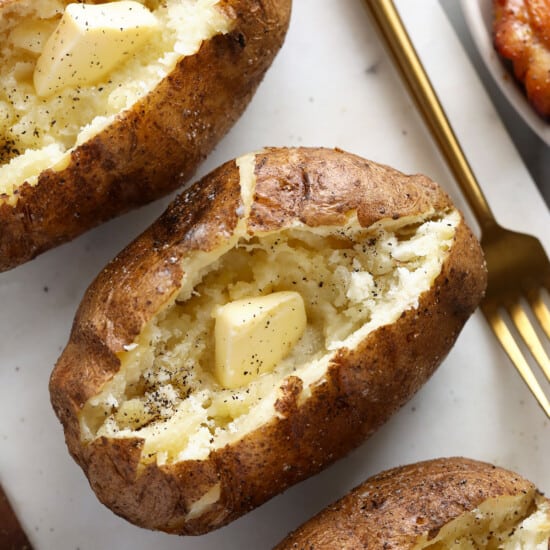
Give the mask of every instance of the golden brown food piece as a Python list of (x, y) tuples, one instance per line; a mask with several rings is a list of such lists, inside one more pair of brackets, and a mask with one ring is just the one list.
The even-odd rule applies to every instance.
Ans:
[(46, 97), (38, 96), (33, 84), (33, 73), (47, 37), (52, 35), (68, 2), (64, 0), (37, 2), (15, 0), (0, 2), (0, 250), (0, 271), (12, 268), (110, 218), (169, 193), (189, 179), (206, 156), (242, 113), (282, 43), (289, 23), (291, 0), (139, 0), (157, 19), (161, 29), (141, 48), (100, 81), (79, 87), (66, 87)]
[(541, 116), (546, 118), (550, 117), (550, 0), (493, 0), (494, 13), (493, 30), (495, 47), (502, 57), (512, 62), (515, 76), (524, 86), (528, 98), (536, 110)]
[[(226, 163), (179, 196), (155, 223), (108, 265), (89, 288), (78, 311), (68, 345), (56, 365), (49, 384), (53, 406), (64, 427), (69, 451), (84, 470), (100, 500), (120, 515), (141, 526), (184, 534), (200, 534), (224, 525), (297, 482), (316, 473), (363, 442), (422, 386), (445, 356), (482, 296), (486, 282), (485, 266), (479, 244), (448, 197), (435, 183), (422, 175), (411, 176), (338, 150), (299, 148), (269, 149)], [(264, 372), (260, 350), (252, 365), (242, 365), (242, 386), (224, 387), (215, 371), (215, 313), (226, 303), (254, 303), (258, 296), (273, 296), (280, 292), (298, 293), (305, 306), (306, 328), (299, 340), (276, 365)]]
[(1, 485), (0, 486), (0, 516), (1, 520), (0, 529), (0, 547), (8, 549), (32, 550), (32, 547), (20, 523)]
[(453, 548), (464, 550), (511, 550), (521, 548), (533, 550), (547, 550), (550, 536), (550, 501), (542, 496), (533, 484), (515, 473), (492, 465), (464, 458), (443, 458), (392, 469), (372, 477), (297, 529), (276, 546), (276, 550), (331, 550), (337, 548), (343, 550), (377, 549), (408, 550), (442, 550)]

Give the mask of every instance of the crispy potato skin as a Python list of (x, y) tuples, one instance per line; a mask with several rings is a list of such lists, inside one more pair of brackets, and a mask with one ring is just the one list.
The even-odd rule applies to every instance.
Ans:
[[(199, 250), (211, 251), (233, 232), (238, 220), (236, 212), (241, 203), (238, 168), (232, 160), (177, 197), (160, 219), (107, 266), (88, 290), (77, 313), (69, 343), (58, 362), (50, 380), (51, 402), (63, 425), (70, 452), (84, 470), (100, 500), (116, 512), (139, 525), (181, 534), (200, 534), (226, 524), (295, 483), (313, 475), (357, 446), (418, 390), (449, 351), (463, 325), (480, 300), (487, 280), (480, 245), (462, 221), (457, 230), (456, 240), (432, 289), (421, 296), (418, 308), (405, 312), (397, 322), (372, 332), (356, 349), (340, 349), (322, 382), (313, 387), (311, 397), (298, 405), (302, 381), (295, 377), (286, 378), (275, 406), (278, 416), (234, 444), (211, 453), (207, 461), (184, 461), (166, 466), (149, 465), (137, 474), (142, 441), (98, 439), (88, 446), (81, 443), (78, 416), (83, 405), (120, 368), (116, 353), (135, 339), (144, 325), (179, 288), (185, 257)], [(406, 176), (395, 170), (337, 150), (300, 148), (296, 149), (269, 149), (256, 155), (256, 191), (248, 224), (249, 232), (283, 229), (298, 219), (312, 226), (323, 224), (342, 225), (346, 212), (356, 208), (361, 224), (367, 226), (382, 218), (403, 216), (450, 207), (450, 199), (425, 176)], [(186, 522), (185, 517), (191, 504), (216, 483), (221, 483), (221, 498), (208, 514)]]
[(536, 490), (533, 484), (515, 473), (489, 464), (464, 458), (444, 458), (414, 464), (389, 470), (374, 476), (322, 511), (297, 529), (276, 546), (275, 550), (295, 550), (306, 549), (325, 550), (337, 548), (342, 550), (373, 549), (403, 550), (412, 548), (417, 538), (426, 533), (434, 538), (441, 528), (461, 514), (473, 510), (489, 498), (518, 495), (524, 493), (535, 496)]
[(226, 35), (218, 35), (203, 44), (197, 54), (183, 58), (171, 73), (153, 91), (127, 111), (120, 114), (114, 123), (72, 152), (69, 166), (62, 171), (44, 170), (36, 186), (24, 184), (18, 189), (18, 202), (13, 207), (0, 198), (0, 271), (12, 268), (55, 246), (67, 241), (108, 219), (167, 194), (188, 180), (215, 145), (227, 132), (245, 109), (284, 40), (290, 17), (291, 0), (223, 0), (219, 6), (234, 20), (233, 30)]

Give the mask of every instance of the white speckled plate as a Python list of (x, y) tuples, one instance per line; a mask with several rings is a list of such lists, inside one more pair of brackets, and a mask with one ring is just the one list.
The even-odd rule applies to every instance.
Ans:
[(512, 74), (502, 61), (493, 47), (492, 38), (492, 0), (461, 0), (461, 5), (469, 30), (481, 56), (489, 71), (504, 94), (519, 114), (532, 129), (546, 144), (550, 146), (550, 123), (541, 118), (529, 103), (523, 91), (514, 78)]

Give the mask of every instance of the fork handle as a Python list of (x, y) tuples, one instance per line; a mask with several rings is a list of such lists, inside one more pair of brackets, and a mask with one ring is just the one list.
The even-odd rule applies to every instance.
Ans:
[(483, 231), (488, 227), (496, 225), (494, 216), (466, 158), (419, 58), (392, 0), (365, 0), (368, 7), (410, 92), (448, 165), (457, 181)]

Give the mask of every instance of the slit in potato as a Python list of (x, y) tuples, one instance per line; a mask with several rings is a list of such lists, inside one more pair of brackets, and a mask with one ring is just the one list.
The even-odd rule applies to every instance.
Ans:
[[(14, 191), (25, 181), (32, 185), (37, 183), (37, 174), (50, 167), (60, 170), (67, 166), (71, 149), (90, 139), (113, 121), (117, 114), (129, 108), (146, 95), (164, 78), (170, 73), (181, 58), (196, 53), (202, 43), (217, 34), (230, 31), (231, 21), (218, 7), (219, 0), (136, 0), (154, 14), (161, 30), (101, 80), (90, 85), (65, 87), (46, 97), (40, 97), (34, 88), (33, 73), (45, 43), (55, 30), (69, 2), (65, 0), (42, 0), (38, 2), (23, 1), (9, 4), (0, 11), (0, 170), (0, 197), (9, 202), (14, 200)], [(85, 4), (107, 4), (89, 1)]]
[(434, 538), (424, 535), (413, 548), (413, 550), (444, 550), (448, 549), (467, 550), (548, 550), (550, 542), (550, 508), (547, 500), (539, 496), (534, 499), (529, 493), (515, 496), (503, 496), (486, 500), (475, 510), (462, 514), (444, 526)]
[[(455, 210), (438, 214), (382, 221), (363, 229), (352, 214), (346, 227), (307, 228), (298, 226), (274, 233), (250, 237), (243, 229), (234, 245), (202, 268), (193, 284), (185, 284), (178, 296), (145, 327), (136, 341), (120, 354), (121, 369), (99, 394), (88, 400), (79, 418), (85, 442), (103, 436), (114, 438), (138, 437), (145, 439), (141, 461), (161, 464), (190, 459), (205, 459), (210, 451), (237, 440), (272, 418), (280, 384), (291, 374), (303, 380), (302, 400), (308, 397), (309, 385), (320, 383), (333, 355), (341, 348), (353, 348), (377, 327), (394, 322), (405, 311), (416, 306), (421, 294), (430, 289), (452, 244), (461, 215)], [(272, 371), (264, 374), (250, 373), (250, 383), (234, 389), (224, 388), (214, 374), (214, 311), (219, 305), (249, 297), (265, 296), (278, 291), (293, 291), (299, 293), (305, 304), (307, 324), (302, 337)]]

